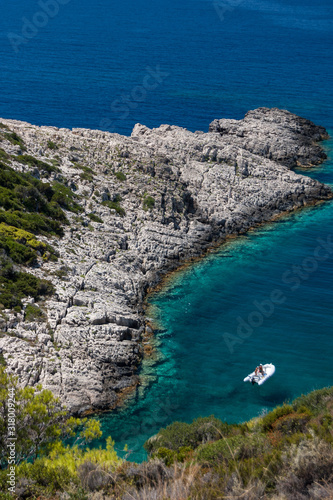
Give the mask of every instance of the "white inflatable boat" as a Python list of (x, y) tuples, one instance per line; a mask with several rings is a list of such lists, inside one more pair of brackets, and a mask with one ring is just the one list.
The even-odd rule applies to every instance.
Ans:
[(255, 371), (250, 374), (246, 377), (244, 378), (244, 382), (250, 382), (253, 384), (257, 383), (258, 385), (262, 385), (269, 378), (275, 373), (275, 366), (272, 363), (261, 365), (264, 373), (260, 373), (258, 370), (256, 375)]

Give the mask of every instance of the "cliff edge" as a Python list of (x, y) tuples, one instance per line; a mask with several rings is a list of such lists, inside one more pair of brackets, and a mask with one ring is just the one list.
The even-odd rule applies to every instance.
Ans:
[[(13, 217), (1, 218), (4, 213), (15, 214), (18, 210), (10, 199), (10, 188), (0, 199), (0, 229), (16, 241), (36, 250), (36, 257), (24, 265), (24, 270), (38, 279), (52, 284), (54, 293), (39, 301), (29, 297), (22, 299), (15, 308), (2, 307), (0, 311), (0, 352), (9, 372), (17, 374), (22, 384), (40, 384), (57, 394), (73, 413), (115, 407), (123, 390), (138, 383), (137, 368), (142, 357), (141, 341), (145, 326), (142, 303), (147, 290), (158, 283), (162, 276), (188, 259), (202, 255), (214, 243), (221, 242), (229, 235), (237, 235), (282, 213), (333, 197), (329, 187), (291, 170), (294, 166), (308, 167), (323, 161), (326, 156), (317, 142), (329, 137), (324, 128), (283, 110), (260, 108), (246, 114), (243, 120), (216, 120), (210, 124), (209, 133), (192, 132), (176, 126), (163, 125), (153, 130), (137, 123), (130, 138), (95, 130), (40, 127), (13, 120), (0, 119), (0, 169), (10, 176), (16, 171), (21, 187), (25, 182), (39, 190), (38, 198), (31, 190), (11, 188), (20, 197), (28, 196), (36, 202), (25, 206), (23, 212), (41, 213), (43, 205), (57, 210), (59, 222), (64, 212), (62, 230), (29, 230), (30, 237), (16, 232), (25, 227)], [(2, 245), (2, 254), (10, 259), (9, 250)], [(22, 269), (22, 264), (14, 260), (14, 271)]]

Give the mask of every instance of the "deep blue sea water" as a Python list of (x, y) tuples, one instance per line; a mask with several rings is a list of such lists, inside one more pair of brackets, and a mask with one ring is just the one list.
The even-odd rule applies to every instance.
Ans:
[[(120, 133), (129, 134), (137, 121), (151, 127), (164, 123), (176, 124), (194, 130), (207, 130), (211, 119), (223, 117), (240, 118), (250, 109), (260, 106), (278, 106), (333, 127), (332, 23), (333, 5), (330, 0), (168, 0), (60, 0), (12, 0), (1, 6), (0, 27), (0, 116), (24, 120), (37, 124), (71, 127), (113, 128)], [(40, 2), (57, 2), (59, 13), (54, 17), (41, 15)], [(144, 80), (158, 65), (163, 75), (156, 80)]]
[[(328, 0), (190, 0), (125, 0), (121, 2), (102, 0), (51, 0), (54, 11), (43, 15), (40, 1), (13, 0), (2, 6), (0, 20), (0, 116), (60, 127), (89, 127), (129, 134), (137, 121), (153, 128), (167, 122), (196, 130), (207, 130), (211, 119), (223, 117), (240, 118), (250, 109), (260, 106), (278, 106), (299, 114), (330, 128), (333, 136), (333, 4)], [(142, 460), (145, 456), (141, 445), (161, 427), (175, 420), (190, 421), (197, 416), (214, 414), (229, 421), (241, 421), (252, 417), (302, 393), (331, 384), (333, 380), (332, 300), (333, 256), (317, 246), (333, 237), (332, 222), (333, 204), (328, 203), (291, 215), (229, 243), (213, 254), (176, 275), (163, 291), (150, 299), (149, 315), (160, 323), (155, 339), (156, 357), (143, 361), (142, 383), (123, 409), (102, 416), (103, 430), (114, 438), (118, 450), (128, 444), (131, 459)], [(273, 362), (277, 368), (275, 376), (263, 387), (254, 387), (241, 381), (260, 362)], [(324, 165), (305, 173), (333, 185), (333, 143), (326, 142), (329, 159)], [(245, 327), (247, 337), (235, 343), (238, 324), (260, 319), (258, 305), (265, 308), (260, 325)], [(277, 289), (282, 301), (272, 307), (267, 304)]]

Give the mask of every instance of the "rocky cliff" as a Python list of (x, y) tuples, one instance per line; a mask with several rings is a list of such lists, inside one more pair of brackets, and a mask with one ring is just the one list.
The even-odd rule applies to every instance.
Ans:
[(328, 137), (325, 129), (288, 112), (275, 109), (260, 108), (248, 113), (243, 120), (216, 120), (210, 125), (208, 133), (189, 131), (176, 126), (163, 125), (153, 130), (137, 123), (130, 137), (84, 129), (60, 129), (53, 127), (40, 127), (12, 120), (0, 120), (0, 158), (15, 171), (27, 173), (45, 183), (63, 185), (74, 194), (76, 210), (65, 210), (68, 224), (64, 224), (62, 236), (40, 234), (38, 238), (41, 243), (53, 245), (59, 260), (38, 258), (28, 269), (29, 274), (53, 282), (55, 293), (37, 305), (46, 317), (32, 318), (26, 311), (33, 298), (22, 299), (22, 308), (10, 309), (2, 307), (0, 318), (0, 351), (9, 371), (18, 375), (22, 384), (40, 384), (57, 394), (72, 412), (79, 412), (114, 407), (123, 390), (134, 385), (138, 381), (137, 371), (142, 355), (141, 340), (146, 325), (141, 304), (147, 290), (156, 284), (166, 272), (176, 268), (187, 259), (201, 255), (214, 243), (221, 242), (229, 235), (239, 234), (284, 212), (332, 197), (331, 188), (291, 170), (295, 166), (309, 167), (324, 160), (325, 156), (317, 142)]

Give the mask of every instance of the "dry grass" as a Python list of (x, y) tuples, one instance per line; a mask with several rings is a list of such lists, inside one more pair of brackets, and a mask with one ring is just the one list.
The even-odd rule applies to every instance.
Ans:
[(123, 500), (187, 500), (190, 498), (194, 500), (199, 500), (203, 497), (192, 496), (191, 492), (200, 472), (200, 466), (191, 462), (189, 465), (185, 466), (178, 464), (173, 467), (172, 479), (168, 479), (167, 477), (161, 478), (155, 485), (147, 484), (143, 485), (139, 490), (133, 489), (126, 492), (122, 499)]
[(287, 498), (295, 500), (302, 500), (310, 498), (328, 498), (333, 497), (332, 493), (333, 471), (333, 449), (331, 445), (324, 441), (314, 438), (315, 439), (303, 441), (298, 447), (292, 447), (289, 452), (285, 457), (285, 468), (284, 473), (277, 481), (276, 490)]

